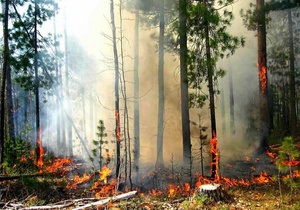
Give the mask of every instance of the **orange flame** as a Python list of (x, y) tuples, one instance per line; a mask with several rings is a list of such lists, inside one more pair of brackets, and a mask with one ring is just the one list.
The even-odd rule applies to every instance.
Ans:
[(260, 68), (258, 73), (259, 75), (260, 84), (261, 92), (264, 93), (266, 89), (267, 85), (267, 70), (266, 66), (262, 65), (262, 67), (260, 64)]
[(38, 154), (37, 161), (37, 165), (38, 167), (42, 167), (44, 165), (43, 158), (44, 150), (42, 146), (41, 139), (42, 133), (42, 129), (40, 129), (38, 134), (37, 145), (37, 156)]
[(79, 185), (85, 182), (90, 180), (92, 177), (92, 175), (90, 175), (90, 176), (85, 173), (84, 173), (82, 177), (81, 177), (77, 175), (74, 176), (73, 180), (73, 184), (67, 183), (69, 184), (65, 187), (71, 189), (76, 189), (78, 185)]
[(169, 184), (169, 191), (168, 196), (169, 198), (174, 197), (175, 193), (175, 188), (173, 184)]
[(275, 153), (270, 152), (267, 148), (266, 151), (267, 155), (273, 159), (275, 159)]
[[(48, 165), (44, 171), (45, 172), (54, 173), (58, 172), (59, 170), (61, 175), (65, 175), (68, 171), (65, 167), (66, 165), (71, 163), (71, 160), (67, 158), (56, 158), (53, 163), (49, 166)], [(64, 170), (62, 171), (60, 171), (60, 170)]]
[(112, 170), (105, 166), (103, 166), (100, 172), (100, 181), (103, 181), (106, 185), (107, 181), (107, 177), (111, 174)]
[(210, 141), (210, 143), (211, 147), (210, 152), (214, 157), (212, 160), (211, 164), (211, 168), (212, 174), (216, 177), (213, 177), (215, 181), (219, 180), (220, 179), (219, 174), (219, 158), (218, 154), (217, 139), (215, 132), (213, 132), (213, 137)]
[(255, 181), (259, 184), (269, 183), (271, 179), (271, 177), (265, 172), (261, 172), (260, 176), (259, 177), (255, 177), (254, 180)]

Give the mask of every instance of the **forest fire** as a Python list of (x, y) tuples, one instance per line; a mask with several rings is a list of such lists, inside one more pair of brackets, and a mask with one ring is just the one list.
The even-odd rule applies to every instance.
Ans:
[(76, 189), (78, 186), (79, 185), (84, 183), (92, 179), (93, 177), (93, 175), (87, 175), (85, 172), (81, 178), (79, 175), (75, 175), (72, 181), (74, 183), (67, 183), (69, 184), (65, 187), (71, 189)]
[(266, 66), (261, 66), (260, 64), (259, 75), (259, 79), (261, 88), (261, 92), (264, 93), (266, 89), (267, 85), (267, 70)]
[(61, 176), (65, 176), (70, 170), (65, 167), (71, 163), (73, 162), (70, 159), (66, 158), (55, 158), (55, 159), (52, 164), (46, 167), (45, 169), (40, 171), (40, 173), (45, 173), (43, 172), (50, 173), (55, 173), (57, 175)]
[(210, 141), (210, 143), (211, 147), (210, 152), (212, 156), (211, 169), (212, 174), (212, 178), (216, 181), (219, 180), (219, 159), (217, 143), (217, 138), (215, 132), (213, 132), (213, 137)]
[(99, 174), (100, 174), (100, 181), (102, 181), (106, 184), (107, 183), (107, 179), (110, 174), (111, 174), (112, 170), (107, 167), (108, 166), (103, 166)]
[(42, 129), (40, 129), (38, 133), (37, 146), (37, 165), (38, 167), (42, 167), (44, 164), (43, 160), (44, 150), (42, 146), (41, 138), (42, 134)]

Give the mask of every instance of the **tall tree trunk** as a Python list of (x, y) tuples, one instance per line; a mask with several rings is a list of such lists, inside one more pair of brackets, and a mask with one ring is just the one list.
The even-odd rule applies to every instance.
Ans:
[(231, 134), (234, 135), (235, 133), (235, 124), (234, 107), (234, 98), (233, 87), (232, 70), (229, 70), (229, 83), (230, 99), (230, 126)]
[(114, 14), (114, 0), (111, 0), (110, 4), (111, 22), (112, 33), (113, 49), (114, 57), (115, 77), (115, 125), (116, 145), (116, 163), (116, 177), (119, 178), (120, 166), (120, 148), (121, 144), (120, 133), (120, 121), (119, 102), (119, 68), (118, 53), (117, 49), (116, 30)]
[(40, 113), (39, 94), (39, 83), (38, 64), (38, 54), (37, 33), (38, 35), (37, 28), (37, 22), (38, 14), (39, 10), (37, 0), (35, 0), (35, 7), (34, 22), (35, 20), (34, 27), (34, 53), (35, 53), (34, 57), (34, 61), (35, 79), (35, 96), (36, 114), (35, 112), (36, 118), (36, 132), (35, 134), (36, 138), (36, 142), (37, 150), (36, 148), (37, 154), (37, 163), (41, 156), (39, 146), (41, 146), (39, 136), (40, 138), (39, 132), (40, 134)]
[(270, 126), (268, 98), (268, 90), (267, 67), (267, 60), (266, 37), (266, 30), (265, 19), (264, 4), (265, 4), (264, 0), (256, 0), (256, 7), (260, 14), (260, 18), (258, 24), (257, 34), (258, 40), (258, 70), (259, 76), (260, 104), (260, 130), (261, 128), (260, 135), (260, 147), (258, 150), (259, 153), (263, 152), (268, 146), (268, 144), (267, 137), (270, 131)]
[(5, 133), (4, 135), (5, 128), (4, 130), (5, 124), (4, 126), (5, 120), (5, 97), (6, 81), (7, 71), (9, 71), (9, 42), (8, 38), (9, 34), (8, 29), (9, 9), (10, 1), (6, 0), (4, 5), (2, 2), (2, 6), (4, 6), (3, 11), (4, 9), (3, 28), (3, 39), (4, 43), (3, 54), (3, 63), (2, 76), (1, 97), (1, 116), (0, 131), (1, 155), (0, 160), (1, 170), (2, 168), (3, 170), (2, 165), (4, 161), (4, 153)]
[(158, 124), (157, 145), (157, 156), (156, 167), (163, 167), (163, 145), (164, 123), (164, 111), (165, 107), (164, 98), (164, 34), (165, 30), (164, 9), (164, 0), (161, 0), (159, 6), (159, 15), (160, 19), (159, 26), (159, 55), (158, 76), (158, 93), (159, 97), (158, 102)]
[(221, 108), (222, 124), (222, 131), (223, 135), (226, 135), (226, 122), (225, 107), (225, 99), (224, 86), (224, 82), (222, 78), (221, 80), (221, 85), (222, 89), (221, 87), (222, 90), (220, 94), (221, 96), (221, 100), (220, 104)]
[(182, 126), (183, 148), (183, 157), (184, 165), (189, 165), (191, 162), (191, 148), (190, 129), (189, 108), (188, 89), (187, 66), (187, 50), (188, 52), (187, 45), (187, 24), (186, 26), (187, 18), (187, 0), (180, 0), (179, 3), (179, 32), (180, 54), (180, 68), (181, 84), (180, 82), (181, 88), (181, 104)]
[[(205, 35), (206, 55), (207, 69), (209, 96), (210, 118), (211, 116), (211, 133), (212, 139), (216, 139), (217, 135), (216, 128), (216, 120), (215, 109), (214, 94), (213, 79), (214, 71), (211, 58), (211, 52), (209, 38), (210, 38), (209, 31), (209, 23), (207, 19), (205, 21)], [(218, 165), (218, 158), (216, 153), (217, 151), (217, 142), (213, 143), (215, 144), (211, 144), (211, 151), (215, 151), (211, 153), (212, 158), (211, 167), (211, 177), (214, 179), (218, 177), (218, 173), (217, 169)], [(207, 8), (207, 12), (209, 12), (209, 10), (207, 0), (205, 0), (205, 3)]]
[[(66, 96), (67, 112), (71, 117), (72, 115), (72, 110), (70, 107), (70, 99), (69, 80), (69, 56), (68, 39), (67, 26), (66, 13), (66, 9), (65, 7), (64, 22), (64, 30), (65, 48), (65, 78), (66, 92)], [(66, 123), (67, 130), (68, 148), (68, 153), (71, 158), (73, 155), (73, 144), (72, 129), (72, 125), (69, 120)]]
[(295, 65), (294, 46), (293, 26), (292, 18), (292, 14), (291, 9), (288, 9), (288, 18), (289, 38), (289, 62), (290, 66), (289, 79), (290, 85), (289, 89), (290, 95), (289, 100), (290, 120), (290, 127), (291, 135), (296, 138), (297, 126), (297, 122), (296, 103), (296, 96), (295, 85), (296, 87), (295, 80)]
[(140, 157), (140, 123), (139, 96), (139, 26), (140, 18), (139, 11), (136, 7), (135, 16), (135, 22), (134, 49), (134, 166), (137, 171), (139, 167)]

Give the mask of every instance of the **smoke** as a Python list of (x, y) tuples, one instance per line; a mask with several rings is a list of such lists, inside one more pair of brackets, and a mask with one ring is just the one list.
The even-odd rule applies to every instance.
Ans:
[[(89, 149), (93, 149), (92, 140), (96, 138), (98, 120), (102, 119), (106, 128), (108, 146), (112, 156), (116, 145), (110, 141), (114, 140), (115, 115), (114, 110), (114, 76), (109, 7), (109, 0), (96, 1), (92, 0), (87, 3), (83, 3), (76, 0), (71, 2), (65, 1), (66, 7), (68, 36), (73, 41), (69, 43), (70, 64), (71, 96), (68, 103), (64, 97), (64, 109), (72, 111), (70, 115)], [(217, 132), (220, 152), (224, 162), (234, 157), (242, 159), (254, 149), (258, 140), (254, 138), (246, 142), (245, 135), (248, 124), (249, 104), (256, 101), (256, 95), (258, 91), (258, 79), (256, 61), (256, 40), (254, 32), (249, 32), (243, 25), (239, 12), (241, 8), (247, 9), (251, 0), (240, 0), (227, 9), (232, 9), (235, 17), (230, 32), (235, 35), (246, 37), (246, 46), (237, 50), (235, 54), (228, 59), (219, 60), (218, 66), (232, 72), (235, 104), (235, 134), (230, 134), (229, 73), (222, 79), (222, 83), (219, 79), (219, 88), (224, 97), (223, 102), (220, 95), (216, 96)], [(157, 83), (158, 61), (158, 54), (155, 48), (156, 42), (150, 38), (150, 34), (158, 30), (141, 28), (140, 33), (140, 128), (141, 150), (141, 162), (155, 164), (156, 158), (157, 125), (158, 105), (158, 87)], [(182, 135), (181, 128), (180, 95), (179, 63), (176, 56), (166, 53), (165, 58), (165, 111), (164, 134), (164, 162), (169, 163), (173, 158), (173, 164), (181, 163), (182, 159)], [(123, 12), (123, 31), (124, 39), (125, 69), (132, 147), (133, 149), (133, 73), (134, 29), (134, 15), (128, 12)], [(198, 159), (199, 153), (199, 113), (201, 117), (201, 126), (210, 127), (209, 109), (207, 105), (203, 110), (190, 109), (191, 123), (191, 131), (193, 152)], [(49, 146), (55, 151), (55, 139), (56, 117), (61, 115), (61, 111), (52, 109), (48, 113), (52, 115), (47, 128)], [(82, 151), (81, 142), (73, 128), (73, 141), (75, 155), (81, 155)], [(225, 103), (225, 117), (226, 133), (222, 131), (221, 103)], [(63, 13), (58, 19), (63, 34)], [(205, 161), (209, 162), (209, 149), (205, 148)], [(197, 158), (194, 163), (197, 171), (200, 164)], [(210, 129), (205, 132), (208, 136), (207, 143), (210, 137)], [(116, 7), (116, 20), (118, 20), (118, 8)], [(121, 110), (121, 122), (123, 122), (123, 111)], [(85, 102), (85, 110), (81, 102)], [(85, 117), (85, 132), (83, 126)], [(81, 97), (84, 89), (85, 96)], [(116, 27), (120, 26), (119, 20)], [(61, 12), (65, 9), (61, 6)], [(65, 50), (62, 43), (61, 48)]]

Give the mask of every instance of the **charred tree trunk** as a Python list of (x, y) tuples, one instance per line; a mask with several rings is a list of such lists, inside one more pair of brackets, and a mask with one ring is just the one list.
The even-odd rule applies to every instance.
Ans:
[(163, 165), (163, 145), (164, 123), (164, 111), (165, 107), (164, 98), (164, 35), (165, 29), (164, 8), (164, 0), (160, 0), (159, 13), (160, 20), (159, 25), (159, 55), (158, 76), (158, 93), (159, 97), (158, 106), (158, 124), (157, 145), (157, 159), (156, 166), (158, 167), (162, 167)]
[(6, 0), (4, 5), (3, 3), (2, 5), (4, 10), (3, 25), (3, 39), (4, 43), (3, 54), (3, 63), (2, 76), (1, 97), (1, 116), (0, 131), (1, 155), (0, 160), (1, 170), (3, 170), (2, 165), (4, 161), (4, 150), (5, 136), (4, 131), (5, 131), (4, 127), (5, 119), (5, 91), (7, 75), (7, 71), (9, 71), (9, 39), (8, 41), (9, 35), (8, 27), (9, 9), (10, 1)]
[(188, 89), (187, 66), (187, 25), (186, 26), (187, 18), (187, 0), (180, 0), (179, 3), (179, 33), (180, 55), (180, 73), (181, 81), (180, 85), (181, 89), (181, 107), (182, 123), (183, 151), (183, 155), (184, 165), (190, 165), (191, 159), (191, 148), (190, 129), (189, 108)]
[(116, 172), (116, 177), (119, 178), (120, 166), (120, 148), (121, 144), (120, 133), (120, 124), (119, 105), (119, 65), (117, 48), (116, 31), (115, 21), (114, 14), (114, 0), (111, 0), (110, 4), (111, 22), (112, 34), (113, 48), (114, 58), (115, 78), (115, 125), (116, 145)]
[(137, 171), (139, 167), (140, 157), (140, 123), (139, 98), (139, 27), (140, 17), (138, 9), (136, 7), (135, 16), (135, 22), (134, 49), (134, 166)]
[(266, 38), (266, 34), (265, 15), (264, 8), (265, 0), (256, 0), (256, 7), (259, 12), (260, 16), (258, 23), (257, 33), (258, 41), (258, 71), (259, 75), (260, 105), (260, 142), (260, 147), (258, 151), (260, 153), (264, 151), (268, 146), (269, 148), (267, 138), (270, 131), (269, 107), (268, 98), (268, 89), (267, 66), (267, 59)]
[(297, 126), (297, 122), (296, 103), (296, 93), (295, 88), (296, 90), (295, 77), (295, 64), (294, 45), (293, 27), (292, 16), (292, 12), (290, 8), (288, 11), (288, 18), (289, 38), (289, 62), (290, 66), (289, 79), (290, 84), (289, 91), (290, 95), (289, 100), (290, 120), (290, 127), (291, 135), (296, 138)]
[(229, 84), (230, 100), (230, 126), (231, 134), (234, 135), (235, 133), (235, 124), (234, 107), (234, 100), (233, 85), (232, 70), (230, 70), (229, 73)]

